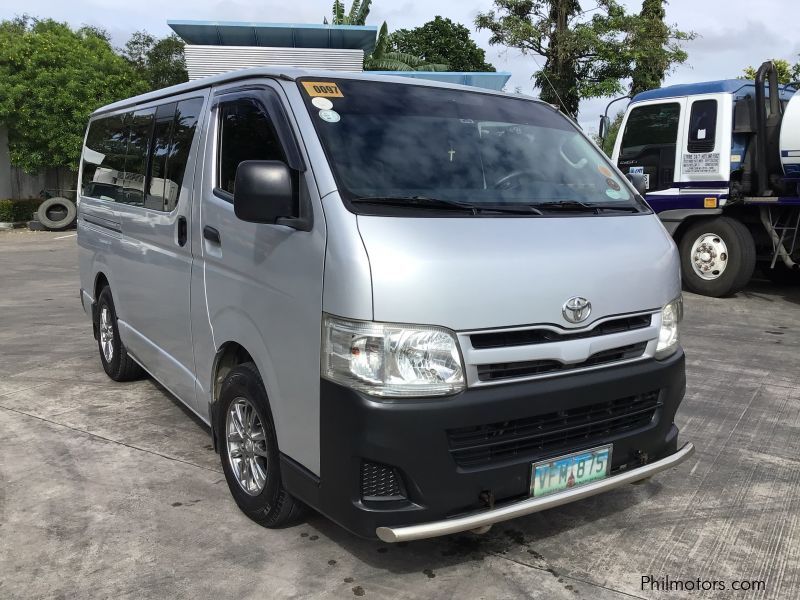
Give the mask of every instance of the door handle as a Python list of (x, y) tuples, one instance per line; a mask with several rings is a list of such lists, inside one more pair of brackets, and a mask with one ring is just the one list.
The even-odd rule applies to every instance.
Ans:
[(216, 228), (206, 225), (203, 229), (203, 237), (207, 240), (218, 245), (221, 245), (221, 240), (219, 232)]
[(181, 247), (185, 245), (187, 241), (188, 230), (186, 217), (182, 216), (179, 216), (177, 222), (177, 239), (178, 243)]

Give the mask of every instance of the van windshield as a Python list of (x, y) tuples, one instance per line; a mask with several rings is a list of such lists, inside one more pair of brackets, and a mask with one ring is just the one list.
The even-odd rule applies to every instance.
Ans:
[(383, 200), (395, 207), (453, 209), (485, 207), (521, 214), (539, 215), (565, 208), (571, 212), (598, 214), (602, 211), (649, 212), (607, 160), (569, 120), (548, 105), (530, 100), (483, 93), (386, 82), (344, 79), (300, 80), (298, 85), (332, 167), (341, 195), (361, 212), (365, 203), (379, 204)]

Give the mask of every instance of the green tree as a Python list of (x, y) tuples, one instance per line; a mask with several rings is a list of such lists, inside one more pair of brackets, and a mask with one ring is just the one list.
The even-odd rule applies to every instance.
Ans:
[[(637, 50), (642, 44), (638, 32), (645, 29), (642, 25), (643, 16), (626, 14), (623, 7), (614, 0), (597, 0), (590, 9), (584, 10), (579, 0), (494, 0), (494, 10), (477, 15), (476, 22), (477, 28), (491, 31), (490, 44), (501, 44), (519, 49), (525, 54), (544, 58), (544, 64), (534, 74), (535, 85), (541, 90), (541, 98), (560, 107), (569, 114), (576, 116), (580, 99), (617, 95), (623, 91), (622, 80), (632, 76), (638, 58), (644, 61), (645, 52)], [(661, 52), (670, 51), (672, 47), (655, 44), (647, 48), (654, 53), (661, 46)], [(678, 31), (669, 27), (669, 39), (678, 37)], [(669, 64), (681, 59), (681, 55), (675, 55)]]
[(390, 35), (390, 45), (394, 51), (417, 56), (429, 63), (447, 64), (451, 70), (464, 72), (485, 71), (495, 71), (494, 67), (485, 61), (485, 52), (471, 38), (468, 27), (437, 15), (433, 20), (413, 29), (399, 29)]
[(370, 12), (371, 0), (353, 0), (349, 11), (346, 11), (344, 3), (338, 0), (334, 0), (332, 11), (332, 19), (331, 23), (335, 25), (365, 25), (366, 19)]
[(373, 52), (364, 59), (364, 70), (383, 71), (448, 71), (448, 65), (439, 63), (429, 63), (423, 58), (411, 54), (395, 51), (391, 49), (387, 23), (384, 21), (379, 32)]
[[(800, 81), (800, 62), (793, 65), (787, 60), (783, 59), (771, 59), (776, 67), (779, 83), (786, 84)], [(758, 67), (749, 66), (744, 69), (743, 74), (740, 78), (747, 79), (755, 79)]]
[(185, 82), (188, 80), (184, 54), (185, 43), (174, 34), (164, 38), (158, 39), (143, 30), (133, 33), (122, 50), (122, 54), (149, 84), (151, 90), (155, 90)]
[(91, 112), (101, 106), (146, 91), (147, 85), (123, 58), (116, 54), (104, 35), (92, 28), (73, 30), (65, 23), (22, 17), (13, 20), (0, 22), (0, 123), (7, 127), (11, 162), (29, 172), (37, 172), (48, 167), (66, 167), (76, 171), (88, 119)]
[(692, 32), (684, 32), (670, 26), (664, 21), (666, 0), (643, 0), (641, 12), (638, 19), (632, 19), (630, 28), (631, 60), (634, 66), (631, 76), (631, 95), (660, 87), (666, 74), (676, 65), (684, 63), (688, 56), (680, 44), (697, 36)]

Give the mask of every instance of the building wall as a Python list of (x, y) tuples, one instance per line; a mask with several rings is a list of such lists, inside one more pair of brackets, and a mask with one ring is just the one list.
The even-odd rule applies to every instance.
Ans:
[(280, 48), (245, 46), (186, 45), (185, 56), (188, 74), (190, 80), (250, 67), (279, 66), (287, 66), (311, 69), (323, 69), (362, 72), (363, 68), (364, 51), (359, 49), (295, 48)]
[(7, 130), (0, 127), (0, 199), (25, 199), (42, 197), (43, 192), (51, 196), (62, 196), (74, 200), (77, 181), (77, 173), (64, 168), (49, 168), (39, 173), (30, 174), (18, 167), (11, 165), (8, 146)]

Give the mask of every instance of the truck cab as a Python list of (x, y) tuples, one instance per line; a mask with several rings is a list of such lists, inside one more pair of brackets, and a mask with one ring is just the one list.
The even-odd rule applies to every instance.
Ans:
[(756, 81), (736, 79), (670, 86), (637, 94), (627, 107), (611, 157), (622, 172), (643, 174), (646, 199), (680, 248), (684, 287), (707, 296), (727, 296), (740, 290), (750, 279), (757, 264), (773, 279), (786, 282), (796, 278), (795, 238), (799, 215), (796, 165), (785, 164), (791, 150), (782, 148), (779, 137), (789, 140), (791, 131), (800, 130), (800, 121), (784, 116), (800, 110), (800, 100), (791, 101), (795, 94), (793, 86), (776, 84), (772, 62), (763, 64)]

